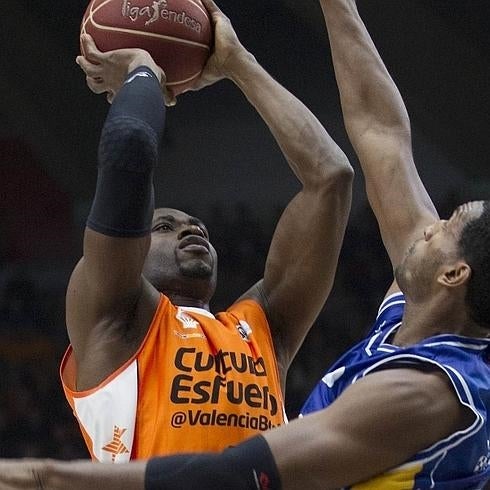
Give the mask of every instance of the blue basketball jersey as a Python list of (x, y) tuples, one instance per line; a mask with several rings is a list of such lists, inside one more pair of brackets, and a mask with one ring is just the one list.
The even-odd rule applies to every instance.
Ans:
[(416, 454), (402, 465), (372, 479), (348, 488), (355, 490), (482, 490), (490, 477), (490, 444), (489, 440), (490, 424), (488, 418), (490, 407), (490, 339), (473, 338), (444, 334), (425, 339), (421, 342), (408, 347), (398, 347), (388, 343), (391, 336), (401, 324), (405, 302), (402, 293), (397, 293), (385, 299), (380, 307), (376, 321), (365, 340), (355, 346), (338, 359), (314, 389), (301, 410), (302, 416), (329, 406), (351, 384), (380, 368), (428, 365), (441, 369), (449, 377), (461, 403), (475, 414), (474, 422), (464, 430), (457, 432)]

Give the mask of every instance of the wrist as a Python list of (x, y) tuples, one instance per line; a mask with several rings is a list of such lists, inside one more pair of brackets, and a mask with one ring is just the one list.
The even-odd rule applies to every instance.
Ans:
[(148, 461), (145, 471), (145, 490), (158, 490), (164, 488), (179, 488), (179, 490), (192, 490), (198, 488), (202, 490), (213, 490), (220, 488), (243, 490), (259, 489), (264, 490), (281, 490), (282, 486), (274, 458), (266, 441), (262, 436), (257, 436), (221, 453), (182, 454), (163, 458), (154, 458)]
[(150, 54), (143, 50), (141, 50), (131, 61), (128, 65), (127, 71), (127, 75), (140, 68), (144, 66), (150, 69), (154, 74), (157, 78), (160, 84), (162, 84), (162, 71), (154, 61)]
[(224, 77), (229, 79), (235, 82), (244, 76), (250, 66), (257, 64), (256, 60), (254, 56), (242, 46), (229, 56), (223, 66), (222, 72)]

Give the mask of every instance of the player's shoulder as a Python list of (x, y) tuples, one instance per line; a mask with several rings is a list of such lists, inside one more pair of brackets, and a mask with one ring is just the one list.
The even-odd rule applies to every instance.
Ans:
[(388, 403), (391, 407), (396, 406), (399, 413), (406, 413), (412, 423), (415, 417), (421, 420), (437, 420), (438, 417), (451, 415), (452, 423), (461, 416), (462, 408), (457, 395), (451, 384), (450, 380), (441, 370), (424, 366), (418, 368), (402, 366), (376, 371), (356, 382), (358, 388), (362, 388), (361, 393), (376, 392), (383, 401), (383, 404)]

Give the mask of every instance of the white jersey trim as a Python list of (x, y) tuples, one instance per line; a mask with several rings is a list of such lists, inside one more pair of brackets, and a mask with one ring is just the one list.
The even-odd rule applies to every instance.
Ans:
[(179, 309), (185, 312), (197, 313), (198, 314), (205, 316), (209, 318), (216, 319), (216, 317), (210, 312), (209, 311), (202, 308), (194, 307), (190, 307), (178, 306)]
[[(404, 304), (405, 302), (404, 296), (402, 292), (397, 292), (390, 295), (384, 299), (380, 306), (378, 310), (377, 319), (378, 319), (383, 312), (389, 307), (398, 304)], [(395, 298), (399, 298), (398, 297), (403, 299), (396, 301), (391, 301)]]
[(130, 461), (134, 437), (137, 407), (138, 389), (137, 361), (135, 360), (108, 383), (92, 393), (80, 398), (73, 398), (75, 415), (92, 442), (93, 455), (99, 462), (114, 463), (125, 463)]
[[(423, 344), (424, 347), (433, 347), (442, 345), (446, 345), (463, 348), (468, 349), (477, 350), (484, 350), (490, 346), (486, 343), (480, 345), (476, 344), (462, 342), (450, 341), (439, 341), (441, 342), (436, 342)], [(475, 340), (480, 341), (485, 341), (488, 339), (483, 339), (475, 338)]]

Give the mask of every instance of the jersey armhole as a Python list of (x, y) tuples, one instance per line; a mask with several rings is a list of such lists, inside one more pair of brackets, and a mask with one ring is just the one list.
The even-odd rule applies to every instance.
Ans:
[(455, 446), (476, 433), (481, 429), (485, 422), (484, 418), (475, 405), (470, 389), (463, 375), (451, 366), (441, 364), (435, 360), (414, 354), (396, 354), (382, 360), (365, 370), (357, 379), (364, 377), (372, 373), (380, 370), (402, 368), (410, 368), (431, 371), (438, 371), (444, 373), (450, 382), (452, 389), (461, 405), (470, 411), (474, 416), (472, 421), (469, 426), (461, 430), (458, 430), (426, 449), (418, 453), (418, 459), (422, 459), (430, 454), (446, 451), (450, 448)]

